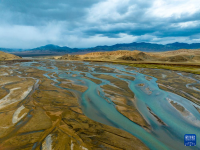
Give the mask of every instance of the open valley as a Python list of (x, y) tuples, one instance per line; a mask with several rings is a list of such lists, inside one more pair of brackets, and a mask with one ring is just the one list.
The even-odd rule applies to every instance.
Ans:
[(152, 149), (156, 150), (173, 149), (200, 149), (199, 138), (196, 147), (185, 147), (182, 143), (185, 132), (195, 133), (199, 137), (200, 123), (200, 76), (193, 74), (184, 72), (159, 69), (139, 68), (129, 66), (100, 62), (94, 62), (38, 59), (22, 60), (0, 62), (0, 114), (1, 118), (0, 127), (0, 149), (8, 150), (13, 149), (27, 150), (30, 149), (54, 150), (63, 149), (87, 150), (100, 149), (135, 149), (140, 150)]

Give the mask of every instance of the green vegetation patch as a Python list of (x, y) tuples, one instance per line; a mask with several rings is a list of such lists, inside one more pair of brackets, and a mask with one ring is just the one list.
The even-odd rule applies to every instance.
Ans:
[(200, 66), (190, 66), (184, 65), (180, 64), (182, 65), (166, 64), (167, 65), (161, 64), (134, 64), (122, 63), (118, 63), (116, 64), (126, 65), (134, 67), (143, 68), (161, 69), (164, 69), (178, 71), (182, 71), (195, 74), (200, 74)]

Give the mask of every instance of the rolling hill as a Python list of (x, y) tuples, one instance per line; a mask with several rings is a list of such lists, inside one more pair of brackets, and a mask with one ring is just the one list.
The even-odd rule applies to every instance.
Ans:
[(20, 59), (21, 57), (11, 54), (0, 51), (0, 61), (5, 60), (11, 60), (16, 59)]
[(136, 50), (132, 51), (125, 50), (121, 50), (109, 52), (94, 52), (82, 55), (76, 55), (79, 59), (83, 59), (88, 60), (92, 59), (99, 60), (117, 60), (136, 61), (152, 61), (171, 62), (199, 62), (200, 60), (200, 49), (180, 49), (180, 50), (161, 52), (144, 52)]

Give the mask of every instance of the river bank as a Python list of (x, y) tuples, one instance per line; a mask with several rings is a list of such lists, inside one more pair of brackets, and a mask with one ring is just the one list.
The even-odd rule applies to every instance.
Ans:
[[(200, 109), (198, 101), (199, 97), (198, 85), (199, 77), (191, 74), (159, 69), (139, 68), (129, 66), (100, 62), (68, 61), (45, 60), (41, 59), (28, 62), (19, 62), (11, 64), (2, 65), (0, 69), (3, 74), (0, 81), (2, 94), (0, 97), (4, 98), (10, 91), (15, 90), (15, 94), (19, 96), (31, 86), (33, 87), (27, 96), (11, 105), (5, 105), (4, 109), (1, 109), (1, 116), (6, 119), (1, 124), (1, 131), (0, 138), (1, 142), (0, 147), (5, 149), (17, 147), (21, 149), (29, 148), (36, 149), (40, 147), (47, 147), (67, 149), (97, 149), (101, 148), (114, 149), (176, 149), (191, 149), (183, 145), (183, 138), (185, 133), (196, 133), (198, 137), (200, 115), (198, 111)], [(175, 90), (181, 91), (191, 98), (184, 97), (169, 90)], [(200, 147), (197, 142), (197, 148)]]

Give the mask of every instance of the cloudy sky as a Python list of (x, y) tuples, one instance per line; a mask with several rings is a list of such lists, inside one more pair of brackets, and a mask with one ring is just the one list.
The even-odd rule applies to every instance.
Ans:
[(92, 47), (99, 45), (112, 45), (118, 43), (146, 42), (166, 44), (167, 43), (178, 42), (195, 43), (200, 42), (200, 0), (31, 0), (0, 0), (0, 47), (15, 48), (31, 48), (48, 44), (54, 44), (62, 46), (77, 47), (81, 48)]

